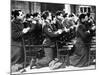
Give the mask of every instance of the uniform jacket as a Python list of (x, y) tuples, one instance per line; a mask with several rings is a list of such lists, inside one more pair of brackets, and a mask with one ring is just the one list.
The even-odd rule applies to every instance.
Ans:
[(21, 20), (15, 19), (11, 24), (11, 45), (18, 46), (22, 46), (22, 39), (23, 35), (22, 31), (24, 27), (24, 26)]
[(49, 45), (53, 43), (51, 42), (55, 40), (52, 38), (57, 38), (55, 37), (59, 36), (59, 34), (55, 34), (55, 30), (54, 32), (52, 25), (51, 27), (51, 24), (46, 21), (45, 22), (45, 26), (44, 24), (43, 31), (45, 36), (45, 40), (44, 40), (43, 44)]

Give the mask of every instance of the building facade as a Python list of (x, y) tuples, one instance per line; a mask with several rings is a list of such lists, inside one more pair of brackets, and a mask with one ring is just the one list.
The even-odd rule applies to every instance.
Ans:
[(96, 19), (96, 6), (85, 5), (81, 5), (69, 4), (64, 4), (52, 3), (48, 3), (36, 2), (22, 1), (11, 0), (11, 10), (18, 9), (20, 9), (26, 13), (24, 14), (28, 13), (41, 12), (42, 12), (46, 10), (48, 10), (52, 12), (53, 13), (54, 13), (59, 10), (64, 11), (66, 11), (64, 12), (71, 14), (69, 13), (73, 13), (77, 15), (78, 13), (78, 15), (82, 13), (88, 13), (88, 12), (92, 14), (93, 18)]

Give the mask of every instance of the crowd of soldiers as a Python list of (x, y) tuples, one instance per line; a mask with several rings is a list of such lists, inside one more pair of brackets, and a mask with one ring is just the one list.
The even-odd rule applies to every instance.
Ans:
[[(81, 14), (78, 16), (77, 16), (73, 13), (70, 14), (62, 12), (63, 11), (57, 11), (56, 13), (52, 13), (49, 11), (45, 11), (41, 13), (36, 12), (32, 14), (26, 14), (26, 15), (20, 10), (13, 10), (11, 14), (11, 70), (13, 71), (17, 71), (23, 68), (24, 60), (24, 55), (23, 42), (28, 35), (28, 38), (26, 39), (32, 38), (32, 41), (29, 41), (33, 44), (31, 45), (40, 45), (51, 46), (56, 44), (54, 43), (58, 41), (62, 41), (64, 42), (60, 42), (59, 46), (63, 46), (65, 41), (66, 42), (67, 42), (73, 39), (75, 40), (74, 44), (73, 45), (73, 50), (69, 60), (70, 64), (70, 65), (80, 67), (87, 66), (88, 62), (88, 55), (90, 43), (89, 43), (91, 39), (92, 36), (95, 36), (95, 29), (96, 31), (95, 21), (90, 15), (90, 13)], [(33, 66), (44, 67), (44, 66), (48, 66), (51, 68), (53, 67), (56, 62), (58, 62), (58, 67), (56, 65), (55, 68), (57, 68), (62, 65), (63, 64), (57, 57), (56, 49), (51, 47), (50, 48), (46, 47), (47, 48), (44, 48), (42, 53), (45, 55), (40, 58), (36, 58), (32, 59), (33, 63), (32, 61), (30, 65), (31, 70)]]

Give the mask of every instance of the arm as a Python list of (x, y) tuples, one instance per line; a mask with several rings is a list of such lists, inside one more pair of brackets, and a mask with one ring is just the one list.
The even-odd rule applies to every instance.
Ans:
[(30, 28), (29, 32), (30, 32), (34, 30), (35, 30), (36, 26), (37, 25), (32, 23), (30, 24)]
[(81, 37), (85, 39), (89, 34), (89, 32), (85, 30), (85, 29), (81, 24), (78, 28), (78, 31), (77, 31), (81, 36)]
[(12, 25), (12, 31), (11, 29), (12, 34), (12, 38), (17, 39), (21, 37), (22, 37), (23, 33), (21, 29), (19, 29), (15, 23), (12, 23), (11, 27)]
[(48, 26), (44, 26), (44, 31), (48, 36), (52, 37), (56, 37), (60, 34), (56, 31), (54, 33)]

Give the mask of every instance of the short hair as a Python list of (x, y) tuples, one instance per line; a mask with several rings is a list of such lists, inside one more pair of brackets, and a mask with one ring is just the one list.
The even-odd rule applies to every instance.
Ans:
[(48, 19), (47, 18), (49, 15), (49, 11), (45, 11), (43, 12), (41, 17), (44, 19)]
[(26, 14), (26, 18), (30, 18), (32, 15), (33, 14)]
[(62, 13), (63, 15), (62, 11), (57, 11), (56, 14), (56, 16), (60, 16)]
[(56, 16), (52, 14), (52, 21)]
[(90, 13), (85, 14), (89, 17), (90, 17)]
[(81, 14), (79, 17), (79, 20), (84, 19), (86, 15), (85, 14)]
[(16, 18), (18, 15), (19, 17), (19, 12), (21, 12), (21, 10), (14, 10), (12, 13), (12, 15)]
[(69, 17), (74, 17), (74, 15), (73, 14), (69, 14)]
[(64, 18), (67, 17), (68, 13), (65, 13), (63, 16)]
[(37, 12), (33, 13), (33, 17), (37, 17), (39, 14), (40, 13)]

